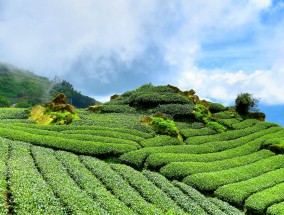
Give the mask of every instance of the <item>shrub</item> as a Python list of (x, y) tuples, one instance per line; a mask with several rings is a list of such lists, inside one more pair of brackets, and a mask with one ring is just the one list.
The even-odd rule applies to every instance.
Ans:
[(275, 154), (271, 152), (266, 150), (261, 151), (250, 154), (238, 157), (234, 157), (234, 158), (211, 162), (175, 162), (168, 164), (162, 168), (161, 169), (160, 171), (165, 177), (173, 179), (173, 178), (178, 179), (184, 178), (186, 176), (193, 174), (205, 172), (212, 172), (216, 171), (225, 170), (231, 168), (242, 166), (255, 162), (259, 160), (267, 158)]
[(256, 110), (257, 105), (259, 101), (259, 99), (254, 98), (252, 94), (246, 93), (242, 93), (238, 95), (235, 101), (236, 109), (236, 110), (239, 114), (244, 115), (248, 114), (248, 112), (252, 110)]
[(216, 134), (216, 131), (208, 127), (204, 127), (206, 128), (193, 129), (191, 128), (181, 129), (180, 131), (181, 135), (185, 136), (186, 138), (190, 138), (196, 136), (200, 136)]
[(245, 202), (245, 206), (248, 212), (254, 214), (263, 214), (265, 211), (265, 209), (275, 203), (278, 203), (284, 201), (284, 191), (283, 193), (284, 187), (284, 183), (281, 183), (272, 187), (256, 193), (250, 196)]
[(191, 198), (207, 212), (208, 214), (217, 215), (225, 214), (219, 207), (214, 204), (205, 196), (195, 189), (183, 183), (177, 181), (173, 181), (173, 184), (180, 189), (187, 195)]
[(283, 214), (284, 212), (284, 202), (280, 202), (282, 203), (275, 204), (271, 206), (267, 209), (267, 215), (276, 215)]
[(76, 183), (97, 202), (107, 211), (114, 214), (122, 214), (126, 215), (135, 213), (117, 198), (109, 191), (105, 187), (100, 180), (95, 177), (84, 165), (80, 162), (79, 157), (73, 154), (62, 151), (57, 151), (55, 155), (61, 162), (68, 171), (71, 176)]
[(81, 160), (86, 167), (99, 179), (101, 180), (107, 189), (111, 191), (114, 195), (128, 206), (137, 213), (142, 214), (163, 214), (163, 212), (152, 204), (151, 204), (146, 201), (131, 187), (127, 181), (126, 181), (117, 173), (106, 163), (97, 159), (91, 157), (81, 156)]
[(0, 136), (10, 139), (22, 141), (29, 142), (35, 145), (37, 145), (55, 148), (82, 154), (97, 155), (119, 155), (132, 150), (137, 149), (137, 147), (129, 145), (121, 144), (107, 144), (99, 142), (87, 141), (67, 139), (65, 138), (56, 137), (41, 135), (32, 134), (22, 131), (13, 130), (2, 128), (0, 128)]
[(157, 173), (146, 170), (141, 171), (147, 178), (147, 179), (151, 181), (164, 192), (169, 196), (182, 207), (185, 211), (190, 213), (191, 214), (195, 214), (197, 215), (202, 214), (206, 214), (206, 212), (192, 199), (188, 196), (184, 194), (181, 190), (176, 187), (163, 176)]
[(13, 210), (18, 214), (64, 214), (67, 212), (62, 207), (59, 201), (55, 196), (53, 192), (48, 183), (44, 180), (42, 176), (38, 171), (30, 152), (31, 145), (21, 142), (11, 141), (10, 157), (8, 161), (9, 175), (10, 192), (13, 197)]
[(247, 180), (235, 183), (230, 184), (220, 187), (216, 190), (214, 194), (219, 198), (238, 206), (241, 207), (243, 206), (245, 199), (246, 199), (253, 194), (268, 188), (284, 182), (284, 168), (281, 168), (276, 170), (268, 172), (257, 177), (252, 178)]
[(7, 107), (11, 106), (12, 102), (7, 99), (7, 98), (0, 96), (0, 107)]
[(147, 201), (162, 209), (165, 212), (172, 210), (176, 212), (174, 213), (182, 214), (184, 213), (182, 209), (178, 207), (174, 201), (165, 193), (154, 185), (152, 182), (148, 181), (146, 177), (144, 175), (137, 171), (125, 165), (116, 164), (112, 164), (111, 167), (113, 169), (117, 172), (125, 179), (129, 182), (131, 186), (135, 188)]
[(203, 173), (199, 173), (188, 176), (184, 179), (184, 182), (192, 186), (204, 191), (210, 191), (215, 190), (219, 187), (224, 185), (241, 181), (247, 180), (251, 178), (256, 177), (267, 172), (275, 170), (284, 166), (284, 156), (277, 155), (279, 156), (274, 156), (258, 161), (254, 163), (243, 166), (215, 172)]
[(209, 109), (211, 113), (215, 113), (225, 111), (226, 109), (226, 107), (221, 104), (217, 103), (211, 103), (210, 101), (209, 105), (210, 105)]
[(60, 199), (65, 206), (66, 204), (66, 209), (72, 213), (99, 214), (106, 214), (106, 211), (100, 207), (98, 203), (94, 201), (87, 193), (79, 188), (69, 175), (66, 169), (62, 165), (56, 158), (53, 151), (49, 149), (45, 148), (37, 147), (32, 147), (32, 153), (34, 157), (36, 164), (40, 170), (44, 178), (52, 188), (55, 193)]
[(159, 112), (161, 113), (168, 114), (174, 117), (175, 118), (186, 117), (190, 117), (194, 108), (194, 104), (193, 103), (191, 104), (168, 104), (160, 105), (152, 110), (153, 113)]
[(227, 214), (230, 215), (243, 215), (245, 214), (238, 209), (232, 206), (226, 202), (223, 201), (216, 198), (210, 198), (209, 196), (209, 200), (216, 205), (223, 211)]
[(100, 111), (102, 112), (100, 113), (134, 113), (136, 112), (135, 108), (131, 107), (128, 105), (103, 105)]
[(9, 209), (5, 207), (6, 199), (6, 195), (5, 197), (4, 193), (7, 192), (7, 183), (6, 179), (7, 175), (7, 169), (6, 162), (8, 158), (8, 155), (9, 141), (2, 138), (0, 138), (0, 214), (7, 214), (8, 210)]
[(176, 138), (168, 136), (160, 135), (158, 135), (158, 136), (141, 141), (140, 144), (144, 147), (156, 147), (160, 146), (175, 145), (183, 145), (184, 143)]

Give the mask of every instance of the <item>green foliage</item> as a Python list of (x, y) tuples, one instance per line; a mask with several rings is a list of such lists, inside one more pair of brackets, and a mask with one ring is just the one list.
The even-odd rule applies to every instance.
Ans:
[(197, 136), (201, 136), (208, 135), (216, 134), (216, 131), (208, 127), (204, 127), (206, 128), (200, 128), (196, 129), (190, 128), (185, 129), (181, 129), (180, 132), (184, 137), (189, 138)]
[(144, 198), (144, 199), (160, 208), (165, 212), (171, 210), (178, 214), (185, 214), (182, 209), (178, 207), (174, 201), (165, 193), (154, 185), (152, 182), (148, 181), (146, 177), (141, 173), (125, 165), (115, 164), (110, 167), (120, 174), (123, 178), (127, 180), (131, 186), (135, 188)]
[(7, 107), (11, 106), (12, 102), (7, 99), (7, 98), (0, 96), (0, 107)]
[(160, 169), (161, 174), (162, 174), (166, 177), (172, 179), (181, 179), (189, 175), (198, 173), (207, 172), (212, 172), (216, 171), (225, 170), (231, 168), (242, 166), (255, 162), (259, 160), (267, 158), (275, 154), (271, 152), (266, 150), (262, 150), (257, 152), (242, 156), (218, 161), (208, 162), (173, 162), (167, 165)]
[(284, 137), (281, 137), (277, 138), (269, 139), (264, 142), (263, 141), (262, 148), (266, 148), (278, 154), (280, 153), (283, 154), (284, 152)]
[(18, 108), (28, 108), (33, 106), (34, 105), (36, 104), (32, 104), (28, 102), (30, 101), (26, 100), (21, 100), (23, 101), (18, 102), (15, 107)]
[(260, 175), (270, 171), (273, 171), (280, 168), (284, 166), (284, 156), (277, 155), (279, 156), (274, 156), (258, 161), (254, 163), (243, 166), (233, 168), (214, 172), (204, 173), (199, 173), (188, 176), (183, 180), (186, 183), (203, 191), (210, 191), (215, 190), (219, 187), (228, 184), (246, 180)]
[(30, 151), (30, 145), (22, 142), (11, 141), (10, 143), (11, 147), (10, 152), (10, 157), (8, 162), (9, 174), (9, 180), (11, 196), (13, 196), (13, 210), (18, 214), (67, 214), (65, 210), (62, 207), (58, 199), (54, 195), (52, 190), (46, 182), (38, 171), (35, 165), (32, 157)]
[(205, 196), (195, 189), (183, 183), (176, 181), (174, 181), (173, 184), (177, 187), (179, 188), (187, 195), (200, 205), (208, 214), (217, 215), (224, 215), (227, 214), (223, 212), (219, 207), (214, 204)]
[(73, 154), (61, 151), (57, 151), (55, 155), (61, 162), (66, 168), (73, 179), (81, 188), (105, 209), (105, 210), (114, 214), (119, 214), (126, 215), (131, 214), (134, 212), (130, 209), (122, 202), (109, 191), (105, 187), (101, 181), (97, 178), (82, 164), (77, 156)]
[(134, 188), (130, 186), (128, 182), (126, 181), (107, 164), (104, 162), (94, 158), (90, 157), (84, 157), (80, 157), (83, 163), (97, 178), (101, 180), (107, 189), (109, 190), (118, 198), (133, 210), (137, 213), (142, 214), (163, 214), (162, 210), (159, 209), (152, 204), (143, 199)]
[(284, 167), (273, 171), (270, 171), (257, 177), (254, 177), (244, 181), (239, 182), (226, 185), (218, 188), (214, 193), (217, 197), (240, 207), (244, 204), (244, 202), (247, 198), (253, 194), (266, 189), (268, 188), (284, 182)]
[(2, 138), (0, 138), (0, 214), (7, 214), (8, 210), (7, 206), (5, 206), (6, 200), (6, 196), (3, 194), (7, 192), (7, 183), (6, 179), (7, 175), (7, 169), (6, 162), (7, 164), (9, 145), (9, 141), (6, 140)]
[(70, 176), (67, 171), (62, 165), (56, 158), (53, 151), (49, 149), (45, 148), (37, 147), (32, 147), (32, 153), (35, 160), (36, 164), (43, 175), (45, 179), (52, 188), (55, 193), (60, 199), (63, 203), (69, 213), (96, 214), (100, 215), (101, 214), (107, 214), (105, 210), (101, 208), (99, 204), (92, 199), (85, 191), (81, 190)]
[(0, 118), (1, 120), (14, 119), (28, 119), (29, 112), (28, 109), (16, 108), (0, 108)]
[(284, 214), (284, 202), (280, 202), (282, 203), (275, 204), (271, 206), (267, 209), (267, 215), (275, 215)]
[(153, 114), (154, 113), (160, 112), (161, 113), (170, 115), (175, 118), (187, 117), (191, 117), (192, 116), (192, 112), (194, 108), (194, 104), (193, 103), (191, 104), (168, 104), (160, 105), (152, 110)]
[(236, 109), (237, 112), (242, 115), (245, 115), (249, 113), (249, 111), (256, 111), (257, 109), (257, 105), (259, 101), (259, 99), (254, 98), (252, 94), (246, 93), (242, 93), (238, 95), (235, 101)]
[(198, 215), (202, 214), (206, 214), (206, 212), (191, 198), (183, 193), (180, 189), (176, 187), (164, 177), (161, 175), (157, 173), (146, 170), (141, 171), (148, 179), (150, 181), (153, 183), (169, 196), (176, 202), (187, 212), (194, 215), (194, 214)]
[(137, 149), (137, 147), (132, 145), (124, 144), (116, 144), (110, 143), (108, 144), (100, 142), (86, 141), (81, 140), (69, 139), (53, 136), (39, 135), (17, 130), (12, 130), (8, 128), (0, 128), (0, 136), (10, 139), (28, 142), (36, 145), (54, 148), (73, 152), (78, 153), (92, 155), (119, 155), (129, 151)]
[[(211, 145), (207, 145), (202, 144), (200, 149), (198, 146), (185, 145), (175, 146), (151, 147), (145, 148), (130, 152), (126, 153), (121, 156), (122, 161), (135, 166), (142, 166), (144, 161), (146, 160), (148, 165), (153, 166), (159, 166), (167, 163), (172, 161), (203, 161), (201, 162), (213, 161), (231, 158), (235, 156), (239, 156), (244, 155), (257, 151), (260, 147), (261, 143), (266, 139), (284, 135), (283, 129), (280, 127), (272, 127), (268, 129), (262, 128), (264, 129), (241, 139), (237, 141), (233, 139), (231, 142), (225, 141), (221, 141), (218, 143), (208, 143)], [(155, 155), (159, 156), (155, 153), (172, 153), (165, 156), (161, 155), (155, 160)], [(146, 158), (150, 155), (149, 159)], [(202, 154), (201, 149), (203, 152)]]
[(209, 105), (210, 105), (209, 110), (211, 113), (215, 113), (225, 111), (226, 109), (226, 107), (221, 104), (217, 103), (214, 103), (210, 102)]
[(173, 120), (169, 120), (158, 117), (152, 117), (152, 122), (150, 124), (157, 133), (170, 135), (171, 136), (178, 136), (178, 131), (176, 126)]
[(159, 146), (176, 145), (183, 145), (184, 143), (176, 138), (168, 136), (160, 135), (141, 141), (140, 144), (144, 147), (155, 147)]
[(134, 113), (136, 112), (135, 108), (131, 107), (128, 105), (103, 105), (100, 111), (102, 112), (100, 113)]
[(238, 209), (232, 206), (226, 202), (223, 201), (216, 198), (209, 198), (211, 197), (207, 198), (213, 203), (219, 207), (222, 211), (229, 215), (243, 215), (245, 214)]
[(250, 196), (245, 202), (245, 206), (248, 212), (254, 214), (262, 214), (265, 212), (266, 208), (272, 205), (273, 204), (278, 203), (284, 201), (284, 191), (283, 193), (284, 187), (284, 183), (280, 183), (272, 187), (256, 193)]

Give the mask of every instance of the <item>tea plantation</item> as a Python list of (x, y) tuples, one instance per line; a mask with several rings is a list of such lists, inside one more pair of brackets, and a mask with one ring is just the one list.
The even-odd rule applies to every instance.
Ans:
[[(193, 114), (198, 110), (197, 104), (185, 99), (185, 92), (177, 92), (172, 98), (170, 88), (155, 88), (154, 92), (158, 99), (154, 101), (152, 96), (143, 96), (143, 92), (129, 92), (91, 111), (81, 109), (77, 110), (80, 119), (69, 125), (39, 125), (28, 119), (29, 110), (12, 108), (0, 109), (0, 214), (170, 214), (271, 214), (275, 215), (284, 214), (284, 156), (281, 152), (284, 129), (276, 124), (241, 117), (232, 110), (215, 105), (211, 105), (219, 111), (201, 112), (206, 119), (200, 120), (198, 114)], [(163, 134), (155, 126), (155, 117), (162, 117), (164, 125), (173, 121), (178, 135)], [(158, 109), (161, 114), (153, 115)], [(167, 92), (165, 97), (159, 92)], [(179, 110), (183, 106), (187, 111)], [(148, 106), (143, 106), (146, 100)]]

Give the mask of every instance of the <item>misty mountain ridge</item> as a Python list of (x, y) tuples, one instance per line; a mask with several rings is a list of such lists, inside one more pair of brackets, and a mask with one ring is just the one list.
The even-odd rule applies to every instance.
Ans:
[(14, 105), (17, 107), (30, 107), (36, 104), (43, 104), (50, 100), (52, 97), (58, 93), (65, 93), (69, 100), (68, 102), (73, 104), (75, 106), (81, 108), (87, 107), (96, 103), (95, 99), (89, 97), (81, 94), (81, 93), (73, 88), (72, 84), (64, 80), (59, 80), (58, 78), (54, 78), (54, 80), (49, 80), (48, 78), (36, 75), (32, 72), (16, 68), (10, 65), (0, 64), (0, 106), (9, 106)]

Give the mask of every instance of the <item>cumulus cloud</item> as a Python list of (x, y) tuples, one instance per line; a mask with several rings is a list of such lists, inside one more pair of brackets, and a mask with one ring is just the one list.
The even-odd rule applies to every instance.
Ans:
[(281, 82), (284, 72), (281, 62), (283, 58), (284, 43), (283, 18), (278, 16), (283, 8), (280, 3), (276, 5), (270, 0), (246, 0), (242, 1), (230, 0), (176, 0), (172, 1), (154, 0), (117, 0), (110, 3), (103, 0), (39, 0), (14, 1), (0, 1), (0, 61), (12, 64), (19, 67), (31, 70), (38, 74), (53, 78), (56, 74), (69, 81), (79, 90), (86, 94), (104, 99), (111, 94), (120, 93), (150, 82), (154, 84), (177, 84), (184, 89), (193, 88), (204, 97), (226, 103), (230, 103), (240, 91), (247, 91), (253, 93), (267, 102), (284, 103), (281, 96), (284, 92)]

